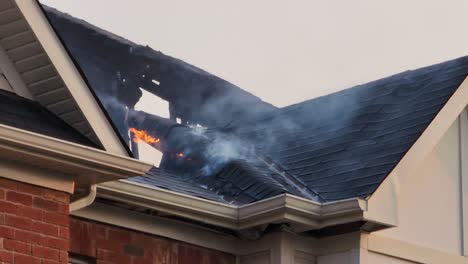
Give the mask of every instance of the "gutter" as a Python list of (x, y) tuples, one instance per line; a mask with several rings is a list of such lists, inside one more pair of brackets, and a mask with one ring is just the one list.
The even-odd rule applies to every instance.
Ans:
[(0, 158), (3, 164), (0, 170), (5, 171), (1, 177), (4, 177), (39, 185), (44, 184), (38, 179), (36, 184), (33, 180), (32, 174), (20, 176), (8, 172), (6, 167), (14, 163), (22, 164), (22, 168), (26, 169), (31, 168), (42, 171), (42, 174), (51, 176), (55, 174), (58, 181), (68, 179), (74, 183), (61, 190), (69, 193), (73, 193), (76, 187), (84, 187), (103, 182), (117, 180), (146, 174), (152, 166), (152, 165), (131, 158), (113, 154), (105, 151), (77, 144), (28, 131), (0, 124)]
[(97, 186), (95, 183), (88, 188), (88, 190), (85, 195), (82, 196), (78, 198), (73, 199), (72, 195), (72, 200), (69, 205), (69, 208), (70, 212), (76, 211), (92, 204), (94, 201), (96, 197), (97, 193)]
[(355, 222), (364, 221), (364, 213), (367, 209), (367, 201), (359, 198), (326, 203), (320, 203), (288, 194), (283, 194), (246, 205), (238, 206), (211, 201), (196, 197), (138, 183), (123, 180), (112, 182), (108, 182), (98, 185), (98, 197), (120, 202), (139, 207), (158, 211), (212, 225), (238, 231), (273, 223), (289, 223), (295, 232), (301, 232), (321, 229), (326, 227)]

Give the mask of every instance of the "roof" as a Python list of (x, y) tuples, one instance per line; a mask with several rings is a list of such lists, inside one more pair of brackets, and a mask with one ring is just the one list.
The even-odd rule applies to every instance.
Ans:
[(0, 123), (6, 125), (25, 130), (56, 138), (91, 147), (98, 148), (98, 146), (82, 135), (77, 131), (38, 103), (22, 97), (10, 92), (0, 89)]
[[(420, 136), (468, 74), (468, 56), (420, 69), (404, 72), (382, 79), (280, 109), (274, 107), (234, 85), (182, 61), (136, 44), (77, 19), (47, 7), (47, 13), (51, 22), (97, 94), (111, 94), (117, 90), (127, 92), (130, 98), (140, 96), (128, 86), (122, 88), (108, 84), (115, 83), (115, 73), (119, 72), (137, 84), (171, 103), (171, 113), (188, 121), (218, 128), (224, 133), (235, 135), (255, 148), (256, 155), (229, 160), (210, 175), (180, 175), (154, 170), (147, 176), (130, 179), (143, 184), (163, 188), (211, 200), (242, 204), (254, 202), (283, 193), (289, 193), (320, 202), (326, 202), (358, 197), (364, 198), (372, 194)], [(114, 122), (121, 120), (111, 109), (107, 108)], [(134, 78), (136, 74), (151, 74), (150, 78)], [(148, 85), (153, 78), (159, 81), (160, 85)], [(227, 111), (216, 111), (221, 108)]]
[[(317, 98), (283, 108), (273, 114), (250, 120), (239, 120), (226, 129), (256, 146), (258, 158), (245, 160), (232, 160), (216, 173), (210, 176), (182, 177), (183, 181), (191, 186), (190, 188), (168, 183), (173, 179), (178, 178), (171, 175), (160, 175), (144, 183), (180, 192), (188, 191), (195, 196), (212, 200), (222, 200), (239, 204), (246, 204), (268, 198), (283, 193), (289, 193), (322, 202), (341, 200), (355, 197), (364, 198), (372, 194), (415, 142), (466, 77), (468, 73), (468, 57), (463, 57), (458, 59), (419, 69), (405, 72), (325, 96)], [(129, 180), (143, 182), (138, 177)], [(204, 187), (194, 192), (191, 188)], [(214, 192), (219, 198), (212, 198)]]
[(335, 93), (283, 108), (277, 114), (237, 125), (237, 133), (258, 143), (257, 147), (262, 154), (269, 157), (284, 170), (317, 194), (320, 201), (333, 201), (356, 197), (365, 197), (372, 194), (415, 142), (463, 81), (468, 74), (468, 57), (462, 57), (454, 60), (415, 70), (405, 72)]
[[(213, 127), (225, 126), (238, 117), (246, 117), (256, 114), (261, 115), (277, 108), (272, 105), (263, 101), (259, 98), (229, 82), (183, 61), (164, 54), (149, 47), (137, 44), (76, 18), (49, 7), (44, 7), (47, 17), (89, 83), (103, 104), (117, 128), (120, 128), (121, 117), (108, 106), (108, 97), (112, 96), (129, 106), (133, 106), (141, 95), (140, 87), (156, 95), (170, 103), (170, 114), (187, 122)], [(116, 85), (117, 72), (128, 84), (124, 87)], [(247, 103), (250, 108), (244, 108)]]

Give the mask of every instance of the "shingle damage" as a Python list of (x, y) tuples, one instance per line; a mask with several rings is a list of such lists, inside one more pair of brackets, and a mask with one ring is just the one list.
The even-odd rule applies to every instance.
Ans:
[[(193, 66), (147, 47), (141, 46), (51, 8), (45, 8), (48, 18), (107, 111), (122, 136), (127, 135), (128, 125), (123, 121), (126, 113), (112, 102), (116, 100), (132, 109), (141, 95), (140, 86), (168, 101), (172, 120), (179, 118), (186, 124), (198, 124), (208, 128), (203, 135), (213, 142), (222, 134), (249, 148), (243, 155), (235, 155), (224, 160), (207, 173), (199, 173), (203, 166), (190, 170), (177, 170), (178, 162), (152, 169), (146, 176), (130, 179), (133, 181), (211, 200), (237, 204), (246, 204), (284, 193), (288, 193), (321, 202), (333, 201), (356, 197), (364, 198), (372, 194), (430, 123), (468, 74), (468, 56), (412, 71), (408, 71), (362, 85), (279, 109), (232, 84)], [(211, 166), (212, 160), (208, 159), (202, 164)], [(205, 159), (206, 154), (199, 154), (200, 159)], [(215, 152), (222, 152), (219, 146)]]

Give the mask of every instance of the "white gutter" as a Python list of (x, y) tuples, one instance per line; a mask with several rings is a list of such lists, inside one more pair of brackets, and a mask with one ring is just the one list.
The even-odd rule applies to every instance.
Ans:
[(240, 230), (271, 223), (290, 223), (294, 230), (299, 232), (320, 229), (325, 227), (364, 220), (363, 212), (367, 210), (367, 202), (362, 199), (352, 199), (322, 204), (313, 201), (288, 194), (284, 194), (250, 204), (239, 206), (231, 205), (207, 200), (159, 188), (122, 180), (123, 181), (108, 182), (98, 185), (98, 197), (105, 198), (166, 213), (209, 224), (234, 230)]
[[(37, 168), (43, 170), (47, 169), (49, 175), (63, 175), (56, 179), (68, 177), (78, 186), (89, 186), (93, 184), (136, 176), (143, 175), (153, 166), (131, 158), (113, 154), (97, 149), (42, 135), (28, 131), (0, 124), (0, 158), (3, 164), (0, 170), (6, 172), (1, 177), (13, 177), (14, 180), (24, 181), (28, 182), (34, 175), (32, 174), (22, 179), (12, 176), (8, 176), (14, 174), (7, 173), (8, 161), (24, 164), (24, 168)], [(74, 186), (69, 186), (64, 191), (71, 193), (74, 191)]]
[(92, 204), (94, 201), (96, 197), (97, 193), (97, 184), (93, 184), (88, 188), (88, 192), (83, 196), (79, 198), (74, 200), (69, 204), (69, 208), (70, 212), (76, 211)]

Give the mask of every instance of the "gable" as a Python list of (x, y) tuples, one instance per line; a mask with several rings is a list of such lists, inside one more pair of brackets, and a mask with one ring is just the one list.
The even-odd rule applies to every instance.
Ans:
[(461, 191), (462, 177), (461, 165), (463, 161), (460, 150), (460, 131), (460, 116), (449, 128), (431, 152), (427, 154), (410, 176), (401, 179), (400, 188), (397, 201), (398, 226), (378, 232), (387, 237), (436, 249), (455, 255), (460, 255), (462, 248), (463, 225), (462, 220), (462, 195)]
[(18, 1), (6, 0), (0, 2), (0, 11), (2, 15), (0, 21), (0, 61), (2, 65), (2, 69), (17, 94), (33, 100), (39, 103), (97, 145), (101, 145), (110, 152), (127, 155), (125, 151), (105, 117), (84, 83), (58, 40), (49, 25), (36, 1)]

